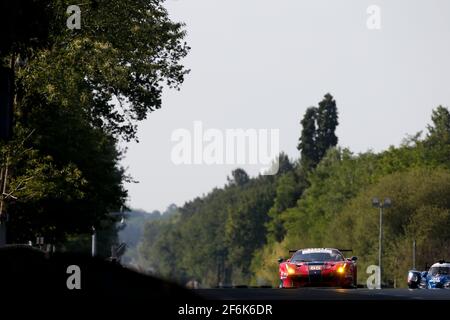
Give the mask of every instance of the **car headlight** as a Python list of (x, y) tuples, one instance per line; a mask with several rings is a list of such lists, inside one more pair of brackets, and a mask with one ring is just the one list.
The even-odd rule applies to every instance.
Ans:
[(338, 267), (337, 270), (337, 271), (339, 274), (343, 274), (345, 272), (346, 266), (348, 264), (344, 263), (343, 265)]
[(295, 270), (292, 266), (291, 268), (288, 264), (286, 264), (286, 268), (288, 275), (292, 275), (295, 274)]
[(409, 272), (408, 275), (408, 282), (416, 282), (417, 280), (417, 274), (413, 273), (414, 272)]

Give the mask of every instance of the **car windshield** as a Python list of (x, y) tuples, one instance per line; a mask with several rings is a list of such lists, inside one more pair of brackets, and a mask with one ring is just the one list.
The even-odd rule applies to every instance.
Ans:
[(301, 251), (298, 251), (292, 256), (291, 261), (294, 262), (302, 262), (323, 261), (343, 261), (344, 257), (338, 252), (333, 250), (315, 251), (305, 251), (299, 250)]
[(442, 275), (450, 275), (450, 267), (431, 267), (429, 271), (429, 273), (431, 276)]

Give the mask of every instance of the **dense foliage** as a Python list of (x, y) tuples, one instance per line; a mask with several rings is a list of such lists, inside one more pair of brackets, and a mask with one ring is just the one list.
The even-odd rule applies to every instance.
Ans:
[[(178, 88), (187, 72), (179, 62), (189, 51), (184, 41), (183, 25), (171, 21), (161, 1), (122, 0), (118, 1), (85, 1), (81, 6), (81, 28), (72, 30), (66, 27), (67, 9), (73, 2), (62, 0), (46, 1), (34, 0), (24, 1), (1, 1), (1, 20), (9, 23), (1, 32), (0, 60), (2, 65), (14, 71), (14, 134), (11, 140), (0, 143), (0, 163), (2, 168), (8, 170), (6, 195), (3, 200), (9, 216), (8, 227), (8, 241), (21, 243), (34, 240), (37, 235), (44, 236), (47, 243), (62, 244), (69, 239), (80, 241), (76, 247), (88, 246), (92, 226), (98, 230), (100, 240), (113, 241), (117, 231), (115, 226), (118, 216), (109, 214), (119, 211), (128, 195), (122, 183), (129, 179), (119, 164), (123, 151), (117, 146), (120, 140), (127, 141), (135, 138), (137, 122), (145, 118), (152, 111), (161, 107), (161, 93), (164, 87)], [(101, 246), (106, 255), (111, 251), (107, 246)], [(20, 22), (28, 26), (22, 29)], [(65, 248), (72, 248), (66, 242)]]

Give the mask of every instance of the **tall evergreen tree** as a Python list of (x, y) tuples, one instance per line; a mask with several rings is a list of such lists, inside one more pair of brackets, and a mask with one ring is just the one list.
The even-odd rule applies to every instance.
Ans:
[(432, 115), (432, 120), (433, 124), (428, 126), (428, 132), (429, 130), (428, 138), (429, 142), (434, 143), (438, 141), (446, 143), (450, 143), (450, 113), (448, 109), (439, 105), (437, 108), (433, 110)]
[(317, 115), (317, 138), (316, 143), (318, 159), (322, 159), (328, 149), (337, 145), (338, 139), (335, 133), (336, 129), (338, 125), (338, 114), (337, 109), (336, 102), (331, 94), (327, 93), (324, 98), (319, 104)]
[(306, 110), (304, 117), (301, 122), (302, 128), (301, 136), (297, 148), (301, 154), (300, 164), (302, 169), (308, 171), (316, 166), (319, 160), (316, 143), (317, 127), (316, 129), (317, 107), (311, 107)]
[(247, 183), (250, 179), (248, 175), (245, 170), (241, 169), (242, 168), (238, 168), (232, 171), (232, 177), (227, 177), (229, 184), (232, 185), (242, 186)]
[(430, 163), (439, 164), (445, 164), (449, 169), (450, 167), (450, 113), (448, 109), (439, 105), (437, 108), (433, 110), (431, 118), (433, 124), (427, 125), (428, 133), (424, 142), (426, 157)]
[(278, 160), (279, 160), (278, 165), (279, 165), (279, 169), (277, 174), (283, 174), (289, 172), (291, 172), (294, 168), (294, 167), (289, 158), (287, 154), (283, 152), (280, 152)]

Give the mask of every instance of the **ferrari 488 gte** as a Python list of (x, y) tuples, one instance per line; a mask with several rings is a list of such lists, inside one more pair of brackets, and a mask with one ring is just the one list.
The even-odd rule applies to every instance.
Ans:
[(281, 258), (279, 260), (279, 265), (280, 287), (285, 288), (312, 286), (323, 286), (352, 288), (357, 286), (357, 264), (356, 266), (357, 257), (353, 257), (348, 259), (343, 256), (342, 251), (352, 251), (350, 250), (341, 250), (330, 248), (309, 248), (311, 249), (289, 250), (293, 254), (289, 259), (285, 260)]

